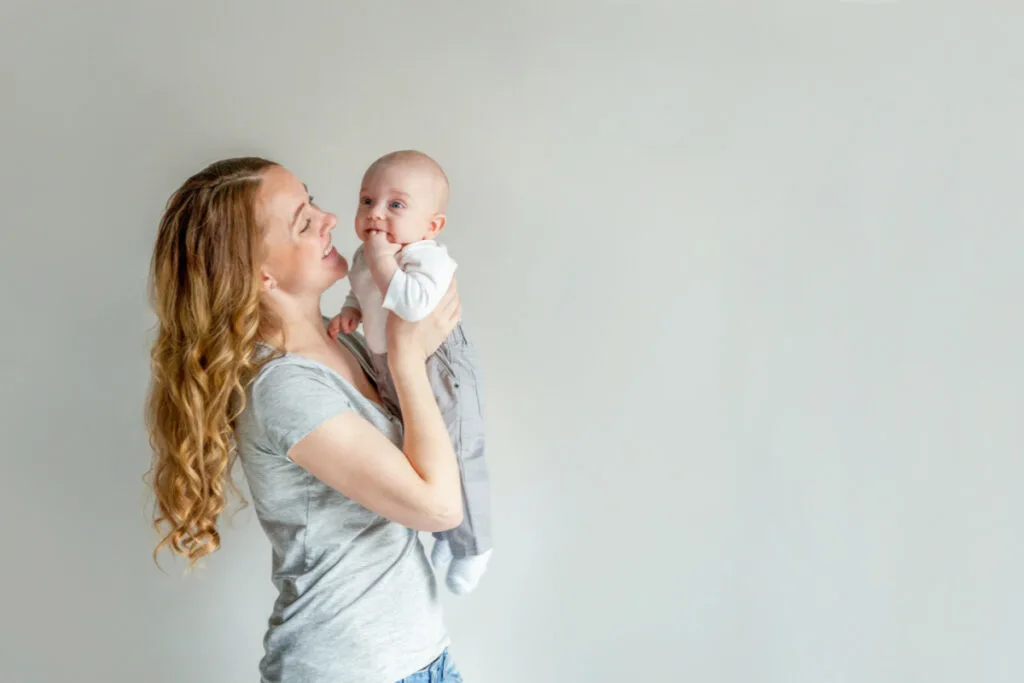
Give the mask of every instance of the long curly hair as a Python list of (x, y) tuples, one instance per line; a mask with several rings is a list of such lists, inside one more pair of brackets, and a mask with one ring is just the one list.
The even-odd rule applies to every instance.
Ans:
[(230, 474), (236, 456), (233, 427), (245, 404), (245, 387), (263, 363), (257, 359), (255, 342), (277, 330), (280, 324), (261, 301), (259, 268), (265, 255), (257, 201), (263, 173), (275, 163), (260, 158), (248, 157), (218, 161), (191, 177), (171, 196), (164, 211), (152, 257), (149, 286), (150, 303), (158, 318), (157, 334), (151, 350), (151, 380), (146, 409), (146, 423), (154, 458), (146, 479), (155, 494), (154, 527), (163, 536), (153, 552), (154, 562), (163, 547), (188, 558), (189, 566), (221, 547), (217, 523), (231, 491), (245, 504)]

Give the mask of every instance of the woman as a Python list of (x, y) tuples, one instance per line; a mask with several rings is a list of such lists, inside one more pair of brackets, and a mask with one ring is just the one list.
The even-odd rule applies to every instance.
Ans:
[(392, 316), (388, 330), (389, 363), (397, 386), (404, 426), (380, 406), (363, 345), (356, 337), (330, 338), (320, 312), (320, 295), (347, 273), (348, 265), (330, 242), (338, 218), (316, 207), (303, 184), (283, 167), (259, 158), (221, 160), (191, 178), (168, 200), (151, 263), (151, 298), (160, 323), (152, 354), (153, 379), (147, 414), (154, 459), (151, 475), (157, 503), (156, 527), (166, 534), (160, 544), (186, 556), (191, 563), (219, 548), (218, 518), (223, 509), (234, 454), (241, 460), (261, 524), (273, 547), (273, 581), (280, 592), (270, 619), (260, 669), (264, 683), (379, 683), (462, 680), (450, 661), (434, 576), (416, 532), (447, 530), (460, 524), (462, 512), (457, 464), (448, 434), (428, 383), (425, 361), (454, 327), (461, 311), (454, 288), (430, 318), (414, 325)]

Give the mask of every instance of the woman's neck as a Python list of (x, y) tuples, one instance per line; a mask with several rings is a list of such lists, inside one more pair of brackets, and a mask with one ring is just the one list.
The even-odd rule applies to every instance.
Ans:
[(272, 301), (271, 305), (281, 324), (281, 331), (267, 342), (290, 353), (299, 353), (304, 350), (321, 346), (330, 341), (322, 319), (319, 298), (301, 303), (294, 301)]

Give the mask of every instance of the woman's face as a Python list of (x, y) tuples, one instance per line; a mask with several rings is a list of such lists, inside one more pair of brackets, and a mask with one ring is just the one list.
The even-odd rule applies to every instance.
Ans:
[(264, 285), (292, 295), (318, 295), (347, 274), (348, 264), (332, 245), (331, 234), (337, 223), (337, 217), (316, 207), (305, 185), (285, 168), (273, 165), (264, 172), (259, 195), (259, 208), (265, 227), (264, 237), (267, 253), (262, 269)]

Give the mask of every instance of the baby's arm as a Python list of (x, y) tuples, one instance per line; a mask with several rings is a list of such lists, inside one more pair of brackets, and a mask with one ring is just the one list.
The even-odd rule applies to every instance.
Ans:
[[(339, 333), (350, 334), (357, 329), (362, 319), (361, 306), (355, 292), (350, 288), (343, 305), (341, 312), (329, 321), (328, 332), (330, 336), (337, 337)], [(353, 256), (353, 270), (362, 259), (362, 248), (360, 247)]]
[(368, 232), (367, 240), (364, 244), (365, 249), (364, 254), (367, 266), (379, 291), (384, 296), (395, 272), (400, 268), (396, 259), (396, 255), (401, 248), (401, 245), (389, 242), (385, 233), (375, 230)]
[(448, 254), (447, 248), (432, 242), (421, 242), (408, 245), (399, 253), (385, 292), (383, 307), (408, 321), (415, 322), (424, 318), (432, 312), (449, 288), (457, 266)]
[(361, 307), (359, 301), (354, 292), (351, 288), (345, 300), (342, 309), (349, 308), (355, 309), (357, 312), (361, 312)]
[(350, 334), (357, 329), (362, 319), (362, 315), (358, 300), (350, 290), (341, 312), (330, 321), (328, 327), (328, 334), (333, 337), (337, 337), (339, 333)]

